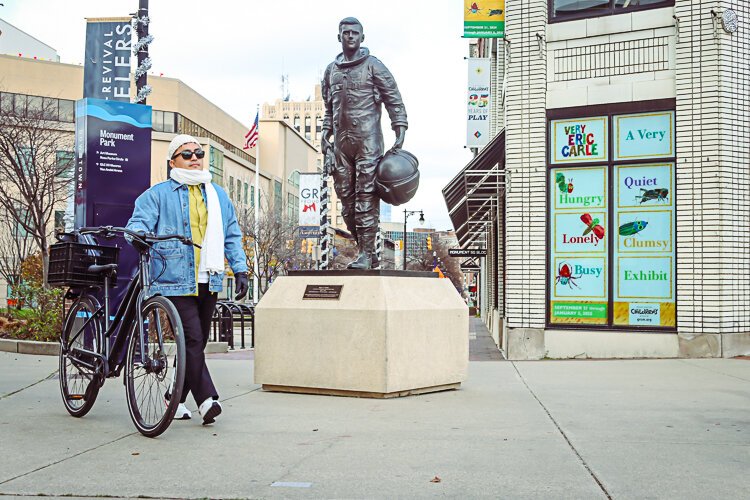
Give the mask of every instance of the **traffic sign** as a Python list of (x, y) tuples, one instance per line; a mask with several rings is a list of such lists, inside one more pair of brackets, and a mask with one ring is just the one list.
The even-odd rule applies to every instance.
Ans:
[(466, 249), (458, 248), (452, 248), (448, 250), (449, 256), (458, 257), (485, 257), (487, 253), (486, 248), (464, 248)]

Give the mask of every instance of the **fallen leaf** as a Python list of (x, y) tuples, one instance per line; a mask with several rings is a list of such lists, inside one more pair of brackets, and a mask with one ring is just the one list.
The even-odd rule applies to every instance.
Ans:
[(439, 476), (435, 476), (434, 478), (430, 480), (430, 482), (435, 483), (439, 483), (441, 482), (441, 478)]
[(313, 432), (316, 432), (320, 429), (315, 428), (317, 429), (313, 429)]
[(134, 452), (130, 454), (133, 456), (137, 456), (141, 453), (137, 452)]

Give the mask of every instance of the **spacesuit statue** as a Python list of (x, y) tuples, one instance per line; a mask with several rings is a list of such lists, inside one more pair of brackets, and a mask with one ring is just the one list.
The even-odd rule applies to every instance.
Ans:
[[(322, 130), (322, 148), (325, 156), (333, 148), (335, 159), (333, 170), (335, 190), (342, 203), (342, 216), (349, 231), (356, 239), (359, 251), (358, 257), (347, 266), (354, 269), (371, 269), (379, 266), (375, 252), (375, 242), (379, 221), (379, 202), (375, 182), (378, 163), (384, 153), (383, 133), (380, 124), (382, 104), (386, 106), (396, 138), (392, 151), (401, 150), (408, 124), (405, 108), (394, 78), (382, 62), (370, 55), (368, 49), (360, 46), (365, 37), (361, 23), (355, 18), (349, 17), (340, 21), (338, 38), (342, 45), (342, 53), (326, 68), (322, 83), (322, 92), (325, 105), (325, 114)], [(334, 137), (333, 144), (329, 141), (332, 133)]]

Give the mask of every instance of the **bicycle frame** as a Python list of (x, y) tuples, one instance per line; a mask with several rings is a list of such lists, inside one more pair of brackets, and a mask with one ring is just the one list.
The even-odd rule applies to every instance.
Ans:
[[(143, 319), (141, 310), (144, 298), (149, 292), (148, 278), (149, 262), (148, 253), (139, 252), (139, 271), (130, 283), (123, 299), (119, 305), (114, 318), (110, 319), (109, 275), (104, 278), (104, 302), (102, 306), (94, 297), (96, 310), (70, 339), (71, 342), (76, 340), (84, 331), (91, 322), (104, 315), (104, 333), (99, 343), (100, 352), (96, 352), (85, 349), (74, 348), (72, 353), (77, 356), (68, 355), (70, 360), (96, 372), (99, 367), (80, 358), (76, 355), (83, 354), (95, 358), (103, 368), (101, 372), (104, 378), (118, 377), (122, 369), (124, 356), (122, 350), (130, 340), (129, 325), (137, 318), (138, 333), (143, 339)], [(117, 331), (119, 326), (127, 329), (115, 337), (114, 344), (110, 344), (111, 338)], [(73, 307), (79, 303), (85, 295), (91, 297), (87, 290), (80, 294)], [(146, 358), (144, 342), (140, 342), (141, 360)], [(69, 354), (68, 345), (61, 346), (64, 353)]]

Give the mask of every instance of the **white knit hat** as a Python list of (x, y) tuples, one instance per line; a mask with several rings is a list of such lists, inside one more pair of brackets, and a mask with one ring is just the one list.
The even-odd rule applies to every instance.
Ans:
[(180, 134), (173, 138), (169, 145), (168, 149), (167, 160), (172, 160), (175, 152), (178, 148), (185, 144), (190, 143), (195, 143), (200, 145), (199, 141), (190, 135), (186, 134)]

